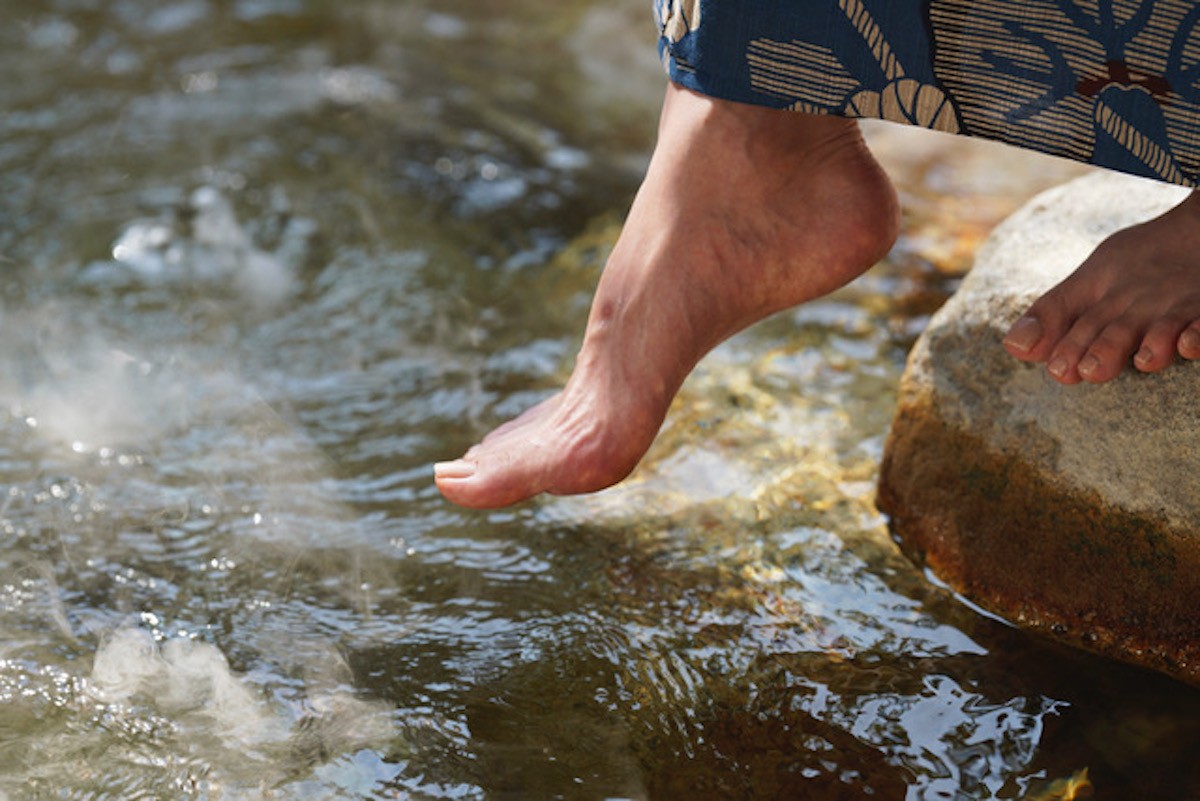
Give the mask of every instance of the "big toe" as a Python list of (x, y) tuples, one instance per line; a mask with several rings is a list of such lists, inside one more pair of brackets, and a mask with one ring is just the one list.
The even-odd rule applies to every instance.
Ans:
[(1059, 285), (1040, 297), (1012, 326), (1003, 341), (1004, 347), (1014, 357), (1026, 362), (1046, 362), (1058, 344), (1072, 326), (1076, 316), (1075, 310), (1077, 306), (1066, 287)]
[(1019, 359), (1036, 361), (1041, 359), (1036, 358), (1039, 343), (1044, 339), (1044, 328), (1037, 318), (1027, 314), (1016, 321), (1003, 340), (1003, 344), (1010, 354)]
[(463, 459), (435, 464), (434, 469), (435, 482), (445, 498), (455, 504), (469, 508), (486, 509), (508, 506), (530, 498), (544, 490), (543, 471), (540, 465), (507, 457), (504, 453), (485, 448), (475, 448)]

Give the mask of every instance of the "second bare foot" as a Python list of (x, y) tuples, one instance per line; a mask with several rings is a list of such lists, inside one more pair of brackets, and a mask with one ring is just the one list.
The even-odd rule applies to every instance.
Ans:
[(1108, 382), (1131, 363), (1142, 372), (1155, 372), (1171, 365), (1177, 354), (1186, 359), (1200, 359), (1200, 194), (1194, 192), (1183, 203), (1158, 218), (1118, 232), (1103, 242), (1075, 272), (1039, 299), (1014, 325), (1003, 342), (1014, 357), (1028, 362), (1045, 362), (1051, 377), (1064, 384)]

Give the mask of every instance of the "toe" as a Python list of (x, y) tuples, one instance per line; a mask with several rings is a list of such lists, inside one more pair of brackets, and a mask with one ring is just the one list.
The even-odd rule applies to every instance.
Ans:
[(1078, 384), (1081, 379), (1076, 370), (1076, 366), (1080, 357), (1060, 348), (1047, 359), (1047, 370), (1051, 377), (1060, 383), (1068, 385)]
[(1192, 360), (1200, 359), (1200, 320), (1192, 322), (1179, 336), (1177, 344), (1177, 350), (1180, 356), (1185, 359)]
[(1082, 379), (1077, 370), (1079, 364), (1085, 353), (1090, 342), (1065, 337), (1057, 343), (1046, 359), (1048, 373), (1058, 382), (1069, 385), (1079, 383)]
[(1070, 327), (1073, 319), (1068, 301), (1068, 294), (1060, 285), (1039, 298), (1012, 327), (1004, 339), (1004, 345), (1010, 354), (1023, 361), (1036, 362), (1046, 361)]
[(1168, 318), (1159, 320), (1151, 325), (1133, 358), (1133, 363), (1138, 370), (1144, 372), (1156, 372), (1164, 369), (1174, 361), (1177, 342), (1180, 338), (1181, 324)]
[(528, 458), (512, 458), (509, 454), (482, 447), (472, 459), (435, 465), (435, 482), (446, 500), (467, 508), (488, 509), (508, 506), (530, 498), (544, 490), (540, 460)]
[(1044, 339), (1044, 331), (1043, 327), (1036, 317), (1027, 314), (1019, 319), (1012, 327), (1002, 342), (1008, 352), (1018, 359), (1036, 361), (1032, 355), (1036, 347)]
[(544, 431), (532, 422), (540, 417), (535, 406), (521, 416), (491, 433), (481, 442), (473, 446), (458, 460), (435, 464), (434, 469), (435, 481), (444, 498), (458, 505), (478, 509), (488, 509), (506, 506), (528, 499), (544, 490), (548, 449), (542, 446), (541, 437)]
[(1060, 383), (1072, 385), (1084, 380), (1097, 380), (1089, 376), (1099, 376), (1107, 372), (1107, 361), (1113, 357), (1111, 339), (1104, 342), (1093, 352), (1101, 333), (1108, 328), (1105, 324), (1106, 314), (1090, 313), (1076, 321), (1051, 349), (1046, 359), (1048, 373)]
[(1069, 312), (1066, 292), (1060, 287), (1055, 287), (1036, 301), (1013, 325), (1004, 339), (1004, 348), (1018, 360), (1030, 362), (1043, 362), (1049, 359), (1051, 351), (1067, 332), (1073, 319)]
[(1090, 383), (1103, 383), (1116, 377), (1128, 363), (1135, 350), (1144, 338), (1144, 332), (1128, 319), (1119, 318), (1103, 328), (1086, 349), (1076, 366), (1076, 370), (1082, 379)]

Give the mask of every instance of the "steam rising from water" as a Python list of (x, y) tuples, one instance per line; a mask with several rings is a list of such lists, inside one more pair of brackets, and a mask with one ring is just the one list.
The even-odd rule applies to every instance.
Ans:
[(305, 252), (307, 240), (313, 231), (312, 222), (299, 218), (287, 218), (277, 247), (271, 251), (260, 248), (238, 222), (231, 202), (213, 186), (203, 186), (194, 191), (186, 205), (153, 218), (132, 222), (122, 232), (112, 247), (113, 263), (96, 266), (94, 277), (105, 278), (115, 269), (125, 268), (138, 280), (149, 283), (233, 288), (232, 298), (260, 314), (276, 309), (294, 290), (296, 265)]
[[(168, 208), (156, 217), (129, 222), (112, 244), (113, 260), (92, 263), (76, 279), (81, 288), (104, 293), (99, 297), (66, 297), (6, 310), (0, 323), (0, 334), (9, 345), (9, 358), (0, 369), (0, 400), (45, 436), (84, 452), (104, 446), (147, 446), (229, 399), (245, 400), (254, 390), (237, 373), (236, 344), (246, 328), (279, 311), (296, 289), (296, 270), (306, 256), (313, 223), (288, 214), (286, 200), (276, 197), (275, 246), (268, 250), (257, 244), (248, 227), (239, 223), (229, 200), (213, 186), (202, 186), (181, 206)], [(128, 292), (125, 302), (134, 316), (154, 318), (137, 325), (129, 325), (109, 294), (118, 289)]]
[(126, 702), (137, 696), (147, 696), (156, 708), (177, 716), (196, 712), (212, 720), (214, 734), (232, 745), (282, 740), (288, 731), (287, 721), (272, 713), (230, 669), (224, 656), (214, 645), (181, 638), (171, 639), (160, 646), (147, 631), (125, 628), (110, 635), (100, 646), (95, 657), (91, 678), (99, 699), (107, 703)]
[(324, 676), (350, 673), (343, 659), (330, 648), (310, 657), (308, 694), (289, 706), (268, 702), (245, 678), (235, 675), (221, 651), (209, 643), (178, 637), (160, 643), (144, 629), (123, 628), (106, 637), (95, 654), (91, 677), (95, 697), (106, 705), (144, 703), (179, 724), (186, 735), (215, 736), (223, 748), (291, 744), (309, 751), (317, 742), (332, 754), (359, 747), (383, 746), (394, 734), (387, 706), (358, 700), (340, 684), (319, 681)]
[(25, 389), (18, 402), (28, 421), (47, 437), (72, 446), (77, 452), (92, 451), (98, 447), (131, 444), (143, 445), (155, 442), (164, 434), (186, 422), (196, 396), (191, 392), (196, 379), (186, 377), (178, 362), (157, 363), (137, 357), (125, 350), (105, 342), (102, 334), (97, 333), (69, 348), (58, 343), (47, 343), (40, 353), (44, 369)]

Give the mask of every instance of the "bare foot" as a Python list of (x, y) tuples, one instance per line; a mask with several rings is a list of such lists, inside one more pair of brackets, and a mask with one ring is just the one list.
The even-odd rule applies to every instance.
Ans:
[(1182, 203), (1156, 219), (1118, 232), (1104, 241), (1075, 272), (1039, 299), (1014, 325), (1003, 342), (1010, 354), (1026, 362), (1046, 362), (1049, 374), (1062, 384), (1101, 383), (1116, 377), (1131, 360), (1138, 371), (1155, 372), (1171, 365), (1177, 353), (1186, 359), (1200, 359), (1200, 193), (1194, 192)]
[(868, 151), (853, 120), (799, 114), (713, 100), (672, 85), (664, 103), (655, 154), (597, 288), (580, 353), (563, 391), (491, 433), (459, 460), (434, 466), (437, 485), (448, 499), (464, 506), (486, 508), (508, 505), (540, 493), (571, 494), (600, 490), (621, 480), (633, 470), (657, 434), (673, 396), (698, 359), (730, 335), (775, 312), (829, 292), (860, 274), (886, 253), (898, 233), (898, 205), (893, 188)]

